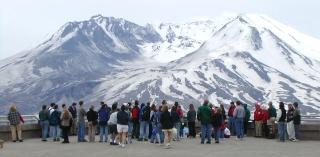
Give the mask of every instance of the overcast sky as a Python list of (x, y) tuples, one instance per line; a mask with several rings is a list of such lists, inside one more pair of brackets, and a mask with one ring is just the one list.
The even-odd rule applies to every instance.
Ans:
[(136, 23), (141, 24), (163, 21), (170, 22), (182, 22), (194, 19), (207, 17), (212, 18), (216, 17), (226, 12), (239, 13), (259, 13), (266, 14), (275, 19), (300, 31), (317, 38), (320, 39), (320, 22), (319, 18), (320, 12), (320, 1), (316, 0), (0, 0), (0, 59), (11, 56), (23, 50), (31, 49), (44, 40), (53, 33), (61, 26), (69, 21), (79, 21), (89, 19), (92, 15), (100, 14), (107, 16), (121, 17)]

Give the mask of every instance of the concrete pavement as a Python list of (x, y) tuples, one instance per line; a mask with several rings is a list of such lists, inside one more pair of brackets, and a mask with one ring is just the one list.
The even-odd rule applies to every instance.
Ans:
[(309, 141), (289, 142), (281, 143), (276, 140), (272, 140), (249, 137), (242, 141), (238, 141), (233, 137), (230, 139), (226, 139), (219, 144), (215, 144), (207, 145), (209, 144), (200, 145), (200, 139), (184, 139), (181, 141), (172, 143), (172, 149), (164, 149), (164, 147), (156, 144), (151, 144), (147, 142), (139, 142), (134, 140), (133, 144), (126, 145), (126, 148), (121, 148), (117, 146), (111, 146), (106, 143), (101, 143), (97, 142), (93, 143), (77, 143), (75, 137), (71, 137), (71, 144), (63, 144), (49, 140), (48, 142), (41, 142), (40, 139), (30, 139), (26, 140), (22, 143), (15, 143), (9, 142), (5, 143), (4, 148), (0, 150), (0, 157), (104, 157), (159, 157), (237, 157), (303, 157), (301, 156), (310, 157), (320, 157), (320, 141)]

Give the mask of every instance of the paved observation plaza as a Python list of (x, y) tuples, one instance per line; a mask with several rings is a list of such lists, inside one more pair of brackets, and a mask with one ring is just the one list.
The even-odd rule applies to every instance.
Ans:
[(232, 157), (320, 157), (320, 141), (310, 141), (288, 142), (282, 143), (275, 140), (271, 140), (259, 138), (247, 137), (242, 141), (238, 141), (233, 137), (224, 140), (219, 144), (215, 144), (207, 145), (209, 144), (199, 145), (200, 139), (184, 139), (179, 142), (172, 142), (172, 149), (166, 149), (162, 146), (155, 144), (151, 144), (147, 142), (140, 142), (133, 140), (133, 144), (126, 145), (126, 148), (121, 148), (118, 146), (110, 146), (109, 144), (96, 142), (94, 143), (77, 143), (75, 137), (71, 137), (71, 144), (62, 144), (58, 142), (41, 142), (40, 139), (28, 139), (21, 143), (15, 143), (9, 142), (5, 143), (4, 148), (0, 150), (0, 157), (100, 157), (104, 156), (115, 157), (187, 157)]

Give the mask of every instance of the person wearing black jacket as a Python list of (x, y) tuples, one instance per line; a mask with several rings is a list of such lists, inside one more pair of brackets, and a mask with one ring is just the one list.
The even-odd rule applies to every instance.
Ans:
[(190, 104), (189, 107), (189, 111), (187, 113), (187, 119), (188, 123), (189, 133), (188, 137), (192, 137), (195, 138), (196, 136), (195, 126), (196, 116), (196, 112), (193, 104)]
[(128, 131), (129, 115), (126, 111), (126, 107), (127, 106), (123, 105), (122, 104), (121, 109), (117, 114), (117, 130), (119, 137), (119, 139), (121, 147), (125, 147), (124, 143), (125, 143)]
[(285, 127), (286, 115), (286, 111), (284, 107), (284, 103), (282, 102), (279, 103), (279, 108), (277, 112), (278, 129), (279, 138), (280, 142), (284, 142), (285, 140)]
[(96, 126), (98, 123), (97, 118), (98, 120), (98, 113), (94, 110), (94, 106), (91, 106), (89, 110), (86, 115), (87, 115), (88, 125), (88, 130), (89, 142), (94, 142), (95, 140), (95, 136)]
[(300, 110), (298, 106), (298, 103), (296, 102), (293, 103), (294, 107), (293, 120), (295, 133), (295, 137), (296, 139), (300, 139), (300, 133), (299, 135), (300, 130), (301, 118)]
[(68, 109), (72, 116), (73, 122), (70, 129), (71, 135), (76, 135), (77, 131), (77, 109), (76, 107), (77, 103), (73, 102), (75, 103), (72, 103), (71, 107), (70, 105)]
[(177, 134), (176, 137), (173, 137), (174, 142), (175, 140), (179, 141), (180, 139), (179, 130), (180, 132), (180, 122), (181, 124), (179, 114), (177, 112), (177, 107), (175, 106), (173, 106), (171, 110), (171, 115), (173, 120), (173, 124), (176, 130), (177, 130)]
[(162, 127), (162, 129), (165, 135), (166, 147), (169, 148), (170, 148), (170, 144), (172, 137), (172, 129), (174, 124), (173, 119), (173, 118), (168, 110), (168, 106), (167, 105), (163, 105), (162, 108), (162, 113), (160, 118), (160, 122)]
[(219, 143), (220, 134), (221, 130), (220, 128), (222, 124), (223, 120), (223, 117), (221, 108), (218, 108), (214, 114), (213, 113), (212, 121), (212, 125), (214, 129), (214, 131), (215, 143)]

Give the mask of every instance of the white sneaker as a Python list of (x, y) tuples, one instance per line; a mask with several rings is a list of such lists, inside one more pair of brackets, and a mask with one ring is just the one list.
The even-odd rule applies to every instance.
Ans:
[(123, 148), (125, 148), (125, 145), (123, 144), (120, 146)]

